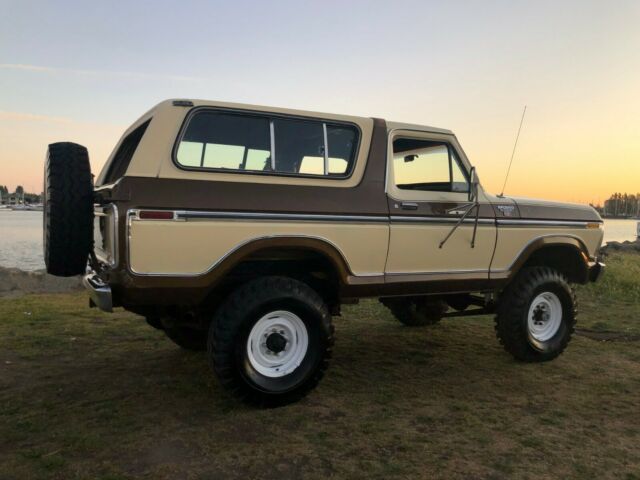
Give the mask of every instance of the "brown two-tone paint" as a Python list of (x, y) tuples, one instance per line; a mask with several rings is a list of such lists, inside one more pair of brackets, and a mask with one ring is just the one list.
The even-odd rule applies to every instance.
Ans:
[[(433, 294), (498, 290), (504, 286), (535, 250), (553, 244), (551, 239), (529, 245), (509, 270), (489, 275), (489, 270), (360, 276), (353, 274), (346, 259), (336, 247), (323, 240), (298, 236), (284, 236), (256, 239), (234, 250), (202, 275), (140, 275), (132, 271), (128, 259), (128, 211), (135, 209), (300, 214), (346, 216), (368, 216), (382, 222), (417, 220), (422, 217), (449, 222), (456, 219), (449, 211), (463, 207), (466, 202), (418, 202), (415, 209), (403, 209), (400, 202), (387, 196), (385, 186), (388, 130), (384, 120), (375, 119), (364, 174), (357, 185), (347, 188), (336, 188), (319, 184), (307, 185), (241, 181), (221, 181), (209, 178), (201, 180), (190, 179), (125, 176), (114, 185), (101, 188), (97, 196), (103, 203), (114, 203), (118, 210), (118, 242), (120, 249), (116, 267), (105, 272), (115, 294), (123, 304), (196, 304), (206, 297), (240, 261), (258, 252), (276, 248), (307, 251), (320, 254), (329, 260), (339, 279), (341, 297)], [(496, 218), (596, 220), (592, 215), (583, 212), (576, 219), (576, 211), (562, 207), (526, 205), (525, 209), (508, 198), (498, 204), (485, 202), (480, 205), (479, 220), (496, 222)], [(566, 244), (566, 239), (555, 239), (556, 244)]]

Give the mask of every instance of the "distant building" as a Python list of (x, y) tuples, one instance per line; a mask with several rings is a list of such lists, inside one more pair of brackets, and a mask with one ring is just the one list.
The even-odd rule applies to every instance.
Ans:
[(17, 205), (23, 203), (23, 201), (22, 196), (19, 195), (15, 193), (7, 195), (6, 195), (2, 197), (2, 204), (5, 205), (10, 205), (8, 206)]
[(4, 205), (11, 206), (25, 204), (36, 204), (42, 202), (43, 194), (39, 195), (35, 194), (24, 193), (20, 194), (19, 193), (3, 194), (0, 191), (0, 205)]

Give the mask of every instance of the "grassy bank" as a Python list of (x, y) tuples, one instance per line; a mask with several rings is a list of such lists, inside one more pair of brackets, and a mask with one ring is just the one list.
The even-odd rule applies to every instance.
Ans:
[(28, 296), (0, 301), (0, 478), (281, 478), (506, 478), (639, 478), (640, 466), (640, 255), (610, 256), (608, 273), (601, 284), (579, 288), (580, 332), (561, 358), (545, 365), (520, 365), (503, 352), (495, 339), (491, 318), (449, 319), (432, 328), (412, 329), (401, 326), (374, 300), (347, 309), (336, 321), (337, 341), (332, 367), (318, 389), (300, 404), (264, 412), (239, 405), (224, 394), (210, 374), (203, 355), (183, 352), (137, 317), (122, 311), (109, 316), (88, 308), (84, 294)]

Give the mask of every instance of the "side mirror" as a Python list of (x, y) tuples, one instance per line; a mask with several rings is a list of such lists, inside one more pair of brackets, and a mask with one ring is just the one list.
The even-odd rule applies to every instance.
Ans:
[(476, 171), (476, 167), (471, 167), (470, 174), (470, 182), (469, 193), (468, 198), (469, 202), (474, 202), (478, 200), (478, 190), (479, 182), (478, 177)]

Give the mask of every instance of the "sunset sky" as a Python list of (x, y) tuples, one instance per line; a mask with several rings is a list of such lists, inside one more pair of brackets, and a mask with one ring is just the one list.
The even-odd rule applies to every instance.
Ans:
[(454, 130), (488, 191), (499, 194), (524, 104), (529, 106), (506, 193), (579, 202), (601, 202), (613, 192), (640, 192), (640, 1), (503, 1), (316, 1), (137, 1), (117, 2), (0, 0), (0, 184), (41, 192), (42, 164), (48, 142), (68, 140), (87, 145), (96, 174), (124, 129), (151, 106), (166, 98), (202, 98), (359, 115), (438, 126)]

